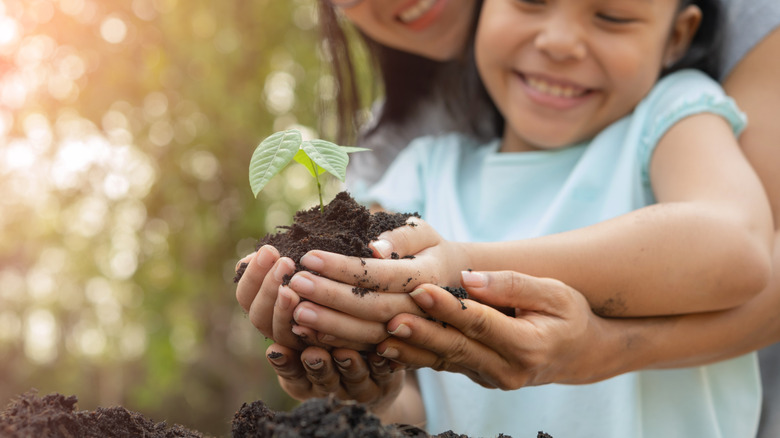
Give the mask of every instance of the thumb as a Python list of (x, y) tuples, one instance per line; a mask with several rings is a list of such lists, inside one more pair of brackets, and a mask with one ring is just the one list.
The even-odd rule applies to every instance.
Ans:
[(471, 298), (496, 308), (508, 307), (523, 311), (532, 311), (553, 314), (559, 314), (563, 310), (576, 304), (578, 300), (584, 300), (583, 296), (573, 288), (558, 280), (549, 278), (540, 278), (512, 271), (483, 272), (469, 271), (462, 271), (461, 276), (461, 283), (469, 294)]
[(405, 226), (400, 226), (390, 231), (387, 231), (379, 235), (377, 239), (368, 245), (373, 251), (375, 258), (389, 259), (395, 257), (403, 257), (417, 254), (427, 248), (436, 245), (441, 239), (437, 232), (426, 222), (418, 217), (413, 216), (407, 219)]

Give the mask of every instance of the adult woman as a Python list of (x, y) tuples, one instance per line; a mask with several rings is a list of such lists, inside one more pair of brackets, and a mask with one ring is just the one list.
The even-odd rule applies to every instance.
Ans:
[[(553, 370), (545, 369), (545, 375), (534, 374), (535, 366), (548, 363), (547, 357), (558, 357), (557, 344), (540, 346), (533, 354), (511, 359), (523, 359), (519, 367), (507, 367), (523, 375), (508, 386), (556, 381), (587, 382), (639, 368), (688, 366), (730, 357), (777, 341), (780, 331), (776, 310), (780, 301), (780, 289), (775, 283), (745, 306), (729, 311), (704, 315), (691, 315), (660, 320), (602, 320), (589, 313), (579, 297), (561, 285), (522, 277), (526, 283), (558, 290), (574, 310), (558, 310), (571, 326), (586, 327), (578, 341), (585, 345), (596, 345), (621, 354), (599, 353), (599, 359), (582, 347), (568, 357), (567, 368)], [(511, 332), (497, 330), (492, 337), (472, 332), (473, 321), (460, 320), (466, 313), (453, 312), (436, 288), (426, 288), (425, 292), (414, 297), (420, 304), (427, 296), (437, 305), (425, 308), (433, 317), (441, 317), (470, 336), (459, 340), (457, 333), (450, 331), (443, 338), (439, 327), (405, 316), (398, 317), (387, 325), (392, 333), (402, 324), (409, 329), (407, 343), (400, 343), (397, 338), (386, 341), (377, 351), (386, 353), (392, 348), (396, 357), (407, 363), (461, 371), (475, 377), (496, 375), (504, 369), (491, 369), (488, 361), (473, 361), (474, 351), (484, 352), (485, 345), (500, 355), (501, 336)], [(780, 53), (780, 32), (774, 30), (728, 74), (724, 85), (750, 117), (750, 126), (741, 141), (746, 154), (759, 172), (773, 202), (780, 200), (780, 188), (772, 173), (772, 142), (780, 137), (767, 119), (777, 101), (765, 98), (767, 92), (778, 93), (776, 78), (780, 67), (772, 54)], [(318, 368), (304, 367), (292, 360), (278, 368), (287, 390), (298, 397), (330, 391), (337, 376), (329, 357), (320, 350), (311, 349), (303, 353), (304, 360)], [(355, 389), (360, 398), (368, 398), (365, 393), (381, 389), (393, 395), (398, 389), (386, 384), (381, 372), (373, 384), (355, 376), (351, 369), (347, 386)], [(365, 21), (372, 2), (366, 2), (351, 9), (343, 9), (346, 15), (364, 29), (378, 30), (383, 28)], [(518, 274), (487, 276), (494, 291), (515, 284)], [(485, 313), (496, 326), (510, 328), (498, 315)], [(735, 1), (730, 4), (734, 13), (750, 10), (744, 3)], [(410, 45), (399, 39), (398, 48), (419, 51), (423, 44)], [(265, 260), (256, 271), (267, 270), (272, 258), (265, 254)], [(431, 356), (414, 347), (420, 344), (439, 354)], [(295, 353), (273, 345), (269, 351), (283, 352), (289, 356)], [(347, 356), (353, 368), (358, 366), (359, 356)], [(315, 312), (322, 310), (306, 302), (305, 310)], [(773, 205), (775, 217), (780, 217), (780, 206)], [(344, 362), (344, 353), (336, 351), (333, 355)], [(395, 241), (396, 251), (403, 252), (401, 242)], [(308, 373), (314, 382), (298, 379)], [(631, 350), (625, 348), (625, 340), (633, 341)], [(600, 340), (593, 333), (607, 333), (606, 337)], [(772, 17), (765, 9), (762, 18)], [(415, 248), (403, 248), (413, 254)], [(528, 364), (529, 357), (538, 359)], [(762, 69), (753, 67), (762, 62)], [(775, 267), (780, 262), (776, 254)], [(750, 2), (756, 8), (758, 2)]]

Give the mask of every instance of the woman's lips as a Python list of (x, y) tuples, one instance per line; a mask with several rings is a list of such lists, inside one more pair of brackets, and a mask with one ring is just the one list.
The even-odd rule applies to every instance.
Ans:
[(417, 0), (407, 4), (400, 10), (396, 16), (399, 21), (415, 30), (422, 30), (431, 24), (440, 14), (448, 0)]

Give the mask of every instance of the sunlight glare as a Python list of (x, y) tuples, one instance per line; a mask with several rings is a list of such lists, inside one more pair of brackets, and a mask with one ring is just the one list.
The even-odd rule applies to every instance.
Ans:
[(49, 310), (43, 309), (34, 309), (27, 315), (25, 335), (24, 350), (27, 357), (36, 362), (43, 364), (52, 362), (57, 357), (57, 339), (59, 331), (55, 317)]

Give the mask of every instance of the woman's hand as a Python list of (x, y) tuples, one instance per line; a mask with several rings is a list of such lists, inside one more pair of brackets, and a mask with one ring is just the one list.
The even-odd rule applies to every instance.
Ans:
[(354, 400), (368, 404), (374, 413), (381, 414), (391, 406), (398, 396), (405, 382), (405, 370), (388, 360), (371, 353), (364, 356), (354, 350), (336, 349), (331, 352), (318, 347), (309, 347), (300, 352), (277, 344), (272, 344), (266, 351), (268, 360), (277, 374), (281, 387), (292, 397), (301, 401), (315, 397), (323, 397), (334, 393), (339, 399)]
[(464, 272), (462, 282), (471, 297), (462, 303), (450, 293), (433, 285), (424, 285), (410, 294), (416, 302), (429, 316), (443, 322), (437, 322), (411, 314), (398, 315), (389, 322), (387, 327), (392, 336), (377, 346), (377, 352), (384, 357), (400, 362), (410, 367), (424, 367), (462, 373), (483, 386), (507, 390), (548, 383), (585, 383), (597, 381), (612, 376), (602, 343), (607, 335), (613, 336), (615, 328), (603, 330), (603, 320), (592, 312), (584, 296), (557, 280), (538, 278), (508, 271), (488, 273)]

